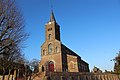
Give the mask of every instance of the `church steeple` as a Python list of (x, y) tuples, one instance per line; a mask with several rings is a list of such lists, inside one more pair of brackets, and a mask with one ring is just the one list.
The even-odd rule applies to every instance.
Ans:
[(51, 11), (50, 20), (49, 21), (46, 25), (46, 41), (49, 41), (56, 40), (60, 41), (60, 27), (57, 23), (55, 19), (55, 17), (53, 11)]
[(48, 22), (56, 22), (55, 17), (53, 11), (51, 11), (50, 21)]

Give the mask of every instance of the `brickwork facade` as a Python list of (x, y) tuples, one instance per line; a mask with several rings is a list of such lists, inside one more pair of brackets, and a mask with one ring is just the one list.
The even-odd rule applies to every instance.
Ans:
[(48, 73), (44, 73), (44, 76), (35, 76), (37, 77), (33, 79), (35, 80), (120, 80), (120, 75), (112, 73), (97, 73), (83, 72), (52, 72)]
[(42, 46), (41, 47), (41, 60), (39, 64), (39, 73), (38, 73), (34, 76), (32, 76), (32, 79), (35, 80), (120, 80), (120, 76), (119, 74), (111, 73), (103, 73), (97, 68), (94, 69), (94, 72), (89, 72), (89, 64), (81, 59), (81, 58), (78, 54), (74, 52), (70, 49), (64, 45), (62, 43), (60, 39), (60, 27), (56, 22), (53, 12), (52, 13), (50, 17), (50, 21), (46, 24), (46, 39)]
[(74, 52), (64, 45), (62, 43), (60, 39), (60, 27), (57, 23), (54, 16), (53, 11), (50, 17), (50, 21), (45, 25), (46, 32), (45, 30), (45, 35), (46, 39), (42, 46), (41, 47), (41, 60), (39, 66), (39, 71), (42, 72), (89, 72), (89, 67), (88, 63), (87, 63), (81, 59), (81, 57)]

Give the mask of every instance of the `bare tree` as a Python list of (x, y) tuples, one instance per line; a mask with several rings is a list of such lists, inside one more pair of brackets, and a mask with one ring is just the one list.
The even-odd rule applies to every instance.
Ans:
[(26, 35), (27, 35), (24, 30), (24, 19), (20, 11), (16, 6), (14, 2), (14, 0), (0, 0), (0, 54), (9, 54), (7, 51), (11, 50), (11, 45), (12, 47), (17, 46), (19, 48), (21, 47), (21, 43), (26, 39)]
[(23, 46), (24, 44), (23, 43), (26, 39), (28, 35), (29, 34), (25, 33), (25, 28), (24, 30), (25, 26), (24, 23), (24, 19), (21, 13), (20, 9), (18, 9), (18, 8), (15, 4), (15, 0), (0, 0), (0, 66), (2, 67), (3, 71), (3, 80), (4, 80), (5, 74), (5, 69), (10, 68), (8, 69), (13, 69), (10, 66), (15, 62), (19, 61), (23, 59), (21, 52), (21, 49), (25, 46)]
[(25, 72), (24, 77), (25, 75), (25, 80), (33, 80), (37, 75), (39, 71), (38, 72), (39, 64), (39, 60), (34, 58), (35, 59), (29, 60), (25, 59), (26, 68), (24, 69), (26, 69)]
[(37, 59), (32, 59), (29, 64), (30, 68), (32, 72), (30, 76), (30, 80), (32, 80), (38, 75), (39, 69), (39, 60)]
[(37, 73), (38, 71), (39, 64), (39, 60), (37, 59), (32, 59), (31, 63), (30, 61), (30, 66), (33, 72), (33, 73)]

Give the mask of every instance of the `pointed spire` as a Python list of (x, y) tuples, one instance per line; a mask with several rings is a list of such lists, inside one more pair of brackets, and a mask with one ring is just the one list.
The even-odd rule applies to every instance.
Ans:
[(48, 22), (56, 22), (53, 11), (51, 11), (50, 21)]

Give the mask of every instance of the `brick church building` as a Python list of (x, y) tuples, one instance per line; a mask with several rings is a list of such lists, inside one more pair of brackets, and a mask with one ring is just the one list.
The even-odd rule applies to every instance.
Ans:
[(32, 79), (33, 80), (120, 80), (120, 75), (116, 74), (117, 73), (108, 72), (104, 72), (104, 73), (100, 71), (100, 73), (97, 68), (97, 73), (95, 68), (95, 72), (90, 72), (89, 69), (89, 64), (81, 59), (81, 58), (78, 54), (74, 52), (63, 44), (62, 43), (60, 37), (60, 27), (56, 21), (54, 15), (53, 10), (50, 17), (50, 19), (46, 25), (45, 26), (46, 32), (45, 30), (46, 35), (45, 33), (46, 38), (44, 43), (42, 44), (41, 49), (41, 61), (39, 63), (39, 72), (35, 74), (31, 77)]
[(63, 44), (62, 43), (60, 37), (60, 27), (56, 21), (56, 19), (55, 19), (53, 11), (51, 13), (50, 19), (46, 25), (45, 26), (46, 31), (44, 32), (46, 33), (45, 36), (46, 38), (44, 43), (42, 44), (41, 49), (41, 60), (39, 64), (39, 72), (89, 72), (89, 64), (81, 59), (81, 58), (78, 54), (74, 52)]

